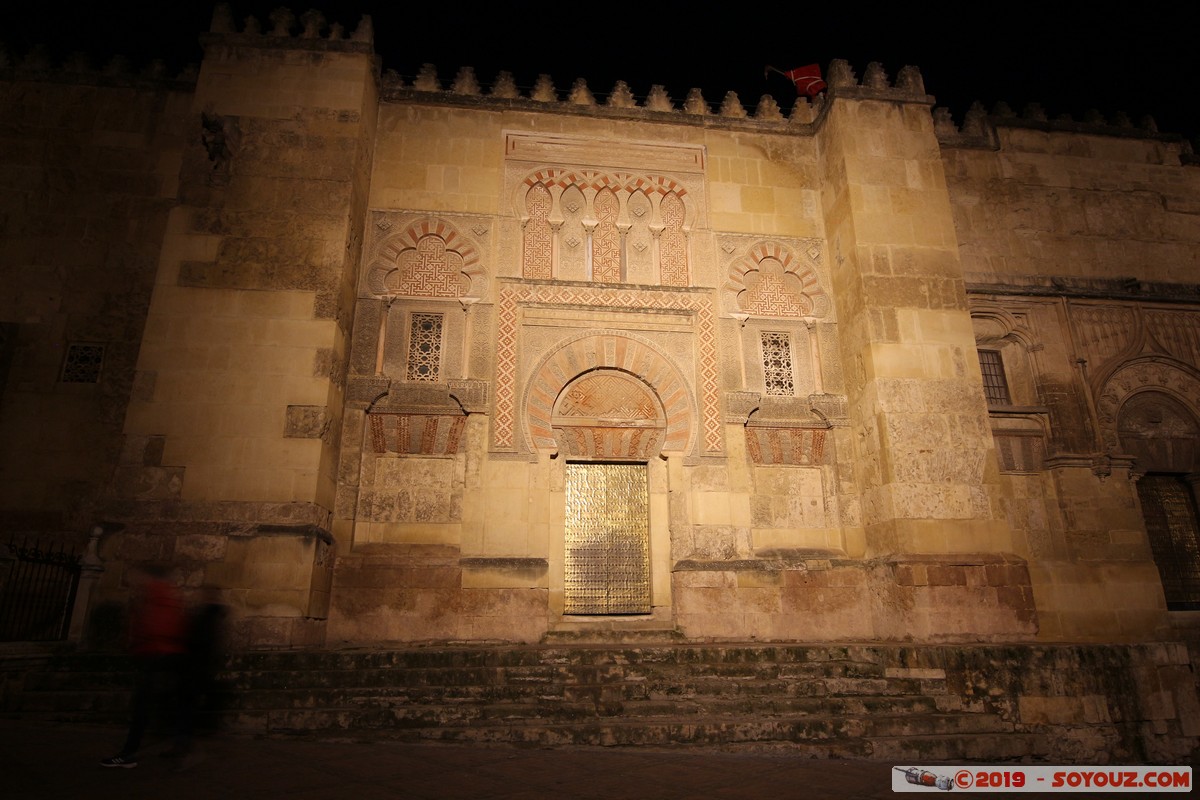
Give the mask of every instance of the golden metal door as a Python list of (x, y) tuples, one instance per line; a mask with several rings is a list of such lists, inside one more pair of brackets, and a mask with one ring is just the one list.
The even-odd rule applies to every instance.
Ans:
[(569, 614), (650, 614), (649, 528), (647, 470), (645, 464), (567, 463), (566, 468), (565, 612)]

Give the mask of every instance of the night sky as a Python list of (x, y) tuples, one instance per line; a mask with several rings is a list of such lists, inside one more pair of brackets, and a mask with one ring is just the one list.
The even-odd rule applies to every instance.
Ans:
[[(1121, 110), (1136, 122), (1149, 113), (1163, 132), (1182, 134), (1194, 142), (1200, 134), (1200, 107), (1194, 82), (1200, 74), (1200, 3), (1129, 4), (1104, 16), (1099, 3), (955, 3), (943, 14), (932, 3), (898, 2), (878, 11), (866, 3), (728, 3), (709, 13), (697, 2), (609, 3), (569, 3), (428, 3), (315, 1), (312, 5), (351, 32), (364, 12), (373, 17), (376, 47), (384, 66), (411, 80), (422, 63), (434, 63), (446, 86), (461, 65), (471, 65), (485, 89), (499, 70), (509, 70), (526, 91), (541, 73), (549, 73), (562, 95), (582, 76), (601, 102), (618, 79), (625, 80), (640, 100), (653, 84), (662, 84), (678, 105), (695, 86), (715, 108), (732, 89), (751, 112), (764, 92), (774, 95), (786, 112), (796, 93), (783, 77), (762, 75), (766, 63), (784, 69), (816, 62), (824, 69), (834, 57), (848, 60), (860, 78), (868, 62), (880, 61), (892, 79), (904, 64), (920, 67), (927, 91), (959, 121), (975, 99), (990, 109), (1001, 99), (1019, 113), (1029, 102), (1040, 102), (1052, 119), (1066, 113), (1079, 120), (1093, 107), (1109, 118)], [(55, 60), (81, 50), (98, 65), (121, 53), (138, 68), (158, 57), (174, 72), (202, 58), (197, 35), (208, 28), (214, 3), (181, 0), (148, 12), (129, 0), (101, 4), (33, 4), (7, 14), (0, 38), (11, 60), (18, 60), (33, 44), (44, 43)], [(283, 2), (231, 2), (235, 20), (254, 14), (268, 28), (267, 14)], [(297, 15), (310, 6), (296, 4)]]

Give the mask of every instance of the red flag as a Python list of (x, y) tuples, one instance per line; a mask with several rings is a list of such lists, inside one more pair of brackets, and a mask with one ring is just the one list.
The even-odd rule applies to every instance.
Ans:
[(813, 97), (826, 90), (827, 86), (821, 76), (819, 64), (811, 64), (806, 66), (793, 69), (783, 73), (787, 77), (794, 82), (798, 94)]

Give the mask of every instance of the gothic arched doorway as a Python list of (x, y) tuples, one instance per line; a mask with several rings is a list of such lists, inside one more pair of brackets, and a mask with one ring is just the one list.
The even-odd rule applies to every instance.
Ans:
[(1200, 609), (1200, 526), (1195, 495), (1197, 480), (1200, 476), (1197, 461), (1200, 426), (1191, 411), (1182, 403), (1165, 393), (1152, 391), (1135, 394), (1120, 408), (1117, 428), (1123, 452), (1135, 456), (1138, 469), (1143, 474), (1136, 485), (1152, 553), (1160, 573), (1168, 608), (1172, 610)]

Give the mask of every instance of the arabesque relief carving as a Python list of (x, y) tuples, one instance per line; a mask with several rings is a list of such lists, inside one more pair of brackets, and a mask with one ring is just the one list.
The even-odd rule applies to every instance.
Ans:
[(821, 252), (820, 244), (815, 241), (806, 242), (807, 247), (802, 253), (779, 241), (761, 241), (749, 247), (745, 254), (735, 259), (728, 268), (726, 290), (733, 295), (733, 308), (726, 309), (758, 317), (825, 317), (831, 312), (831, 301), (822, 288), (818, 274)]
[(1130, 307), (1071, 304), (1070, 311), (1082, 356), (1087, 358), (1093, 371), (1109, 361), (1130, 353), (1136, 342), (1140, 329), (1135, 309)]
[[(695, 317), (696, 367), (698, 373), (699, 415), (703, 451), (710, 454), (723, 451), (717, 372), (715, 316), (707, 296), (689, 291), (660, 291), (581, 285), (552, 285), (508, 281), (501, 288), (498, 306), (496, 380), (492, 438), (493, 449), (510, 450), (516, 443), (519, 309), (540, 304), (642, 311), (652, 309), (688, 312)], [(565, 347), (562, 356), (579, 362), (554, 367), (560, 372), (541, 372), (532, 382), (529, 427), (536, 447), (554, 448), (549, 415), (551, 405), (564, 385), (586, 368), (609, 367), (627, 369), (633, 374), (646, 375), (647, 382), (656, 387), (670, 418), (673, 409), (690, 409), (692, 392), (668, 360), (655, 350), (625, 335), (611, 334), (615, 345), (611, 349), (600, 347), (592, 357)], [(669, 432), (663, 449), (684, 447), (694, 426), (689, 422)], [(678, 384), (676, 390), (666, 391), (652, 379), (657, 375)], [(688, 410), (681, 423), (695, 412)]]
[(376, 296), (456, 299), (462, 297), (480, 297), (486, 289), (484, 285), (485, 273), (477, 246), (447, 221), (435, 218), (424, 218), (408, 225), (397, 234), (387, 236), (376, 248), (367, 270), (366, 281), (368, 291)]
[(689, 219), (695, 216), (686, 187), (669, 177), (656, 174), (546, 167), (526, 176), (520, 186), (516, 203), (523, 227), (522, 277), (686, 286), (689, 282), (687, 246)]
[(664, 438), (666, 419), (660, 403), (650, 387), (627, 373), (612, 369), (602, 369), (584, 374), (566, 387), (560, 394), (555, 406), (552, 424), (560, 452), (570, 457), (584, 457), (593, 459), (610, 458), (645, 460), (657, 455)]
[(1157, 309), (1148, 309), (1144, 315), (1147, 327), (1156, 344), (1166, 352), (1184, 362), (1200, 365), (1200, 321), (1194, 312)]

